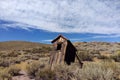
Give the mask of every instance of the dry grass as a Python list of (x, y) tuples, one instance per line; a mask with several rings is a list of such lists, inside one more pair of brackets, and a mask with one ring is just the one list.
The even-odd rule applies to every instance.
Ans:
[[(4, 46), (9, 44), (9, 42), (7, 43), (5, 43), (3, 47), (0, 42), (0, 47), (2, 46), (4, 50), (9, 50), (10, 48), (10, 47), (14, 49), (19, 49), (21, 50), (13, 50), (9, 52), (8, 51), (2, 52), (0, 52), (0, 80), (6, 79), (6, 80), (17, 74), (19, 71), (21, 68), (23, 71), (27, 71), (28, 74), (37, 80), (120, 80), (120, 44), (116, 43), (98, 43), (94, 42), (88, 43), (87, 42), (83, 43), (79, 43), (75, 44), (78, 50), (78, 54), (82, 61), (83, 59), (84, 61), (84, 65), (82, 69), (80, 68), (78, 63), (75, 63), (70, 66), (65, 65), (61, 64), (62, 65), (56, 65), (54, 68), (54, 70), (51, 70), (48, 64), (49, 55), (49, 51), (51, 51), (51, 48), (48, 44), (47, 47), (44, 47), (38, 44), (39, 46), (40, 47), (27, 49), (22, 50), (22, 48), (28, 48), (31, 46), (33, 47), (37, 46), (37, 45), (33, 43), (28, 45), (26, 45), (26, 41), (24, 46), (22, 43), (22, 46), (19, 48), (20, 47), (15, 48), (16, 46), (20, 46), (19, 45), (13, 42), (14, 46), (11, 47), (10, 45), (8, 46)], [(90, 62), (85, 62), (87, 61), (92, 61)], [(93, 62), (93, 60), (95, 61), (97, 62)], [(113, 62), (116, 61), (118, 62)], [(26, 46), (30, 46), (28, 47)], [(19, 67), (20, 69), (18, 69)], [(106, 53), (103, 53), (104, 52)]]
[(21, 50), (30, 48), (34, 48), (44, 46), (50, 46), (50, 45), (39, 43), (30, 42), (24, 41), (8, 41), (4, 42), (0, 42), (0, 51), (4, 51), (13, 50)]
[(12, 76), (18, 75), (20, 70), (20, 68), (14, 65), (12, 65), (12, 66), (4, 68), (2, 66), (0, 69), (0, 80), (9, 80), (13, 77)]
[(36, 80), (119, 80), (119, 77), (118, 77), (120, 74), (120, 64), (119, 64), (115, 62), (106, 61), (102, 61), (100, 62), (84, 62), (84, 65), (82, 69), (81, 69), (77, 63), (75, 63), (70, 66), (65, 65), (61, 64), (63, 65), (58, 65), (54, 66), (54, 70), (51, 70), (48, 64), (44, 64), (39, 62), (35, 62), (31, 63), (32, 64), (27, 67), (28, 68), (28, 72), (32, 77), (34, 74), (34, 78), (36, 78)]
[[(79, 68), (76, 73), (78, 77), (81, 77), (81, 79), (86, 80), (115, 80), (113, 79), (117, 78), (118, 74), (116, 74), (117, 72), (120, 68), (118, 67), (119, 65), (113, 62), (110, 62), (106, 61), (108, 62), (104, 61), (106, 62), (93, 63), (95, 62), (90, 63), (86, 63), (83, 68), (84, 69), (79, 70)], [(79, 75), (80, 74), (82, 75)]]

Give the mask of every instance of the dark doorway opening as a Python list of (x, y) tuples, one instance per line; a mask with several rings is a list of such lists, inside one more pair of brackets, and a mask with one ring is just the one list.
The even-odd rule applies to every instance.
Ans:
[(61, 50), (62, 46), (62, 43), (58, 43), (57, 46), (57, 50)]

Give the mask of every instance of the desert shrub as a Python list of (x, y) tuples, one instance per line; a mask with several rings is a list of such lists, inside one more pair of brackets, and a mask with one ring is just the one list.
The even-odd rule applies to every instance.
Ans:
[(9, 57), (5, 58), (0, 58), (0, 66), (5, 67), (10, 67), (8, 66), (12, 65), (16, 63), (20, 63), (21, 61), (22, 60), (18, 57), (19, 58), (15, 57)]
[(32, 55), (31, 54), (27, 54), (27, 55), (22, 56), (27, 59), (31, 59), (32, 57)]
[(4, 67), (8, 67), (10, 65), (10, 61), (8, 59), (4, 58), (0, 58), (0, 66)]
[(46, 66), (44, 63), (44, 65), (38, 62), (34, 62), (29, 64), (27, 68), (27, 71), (29, 75), (35, 78), (35, 80), (119, 80), (118, 76), (120, 73), (120, 64), (113, 62), (112, 62), (108, 60), (104, 60), (104, 61), (97, 63), (99, 62), (85, 62), (82, 69), (80, 68), (79, 67), (77, 63), (73, 63), (72, 65), (68, 66), (64, 64), (56, 65), (54, 65), (54, 69), (52, 71), (48, 66), (50, 65), (46, 64)]
[(32, 56), (32, 58), (30, 59), (35, 60), (39, 60), (39, 56), (34, 56), (36, 55)]
[(38, 62), (31, 62), (26, 68), (28, 75), (31, 76), (35, 77), (36, 72), (43, 66), (45, 65), (42, 65)]
[(12, 76), (18, 75), (20, 71), (20, 70), (21, 69), (16, 66), (13, 65), (8, 68), (8, 73)]
[(56, 65), (52, 71), (49, 67), (41, 69), (41, 68), (36, 72), (35, 76), (35, 80), (73, 80), (71, 78), (74, 76), (72, 70), (74, 69), (70, 69), (67, 65), (67, 67), (64, 65)]
[[(81, 79), (86, 80), (111, 80), (113, 79), (112, 75), (113, 77), (113, 70), (109, 68), (105, 69), (104, 66), (106, 65), (102, 65), (97, 63), (98, 64), (94, 63), (90, 64), (91, 63), (84, 65), (83, 69), (79, 71), (76, 73), (78, 78), (80, 77)], [(80, 76), (79, 74), (80, 72)]]
[(42, 49), (40, 48), (33, 48), (31, 52), (32, 53), (38, 53), (42, 52)]
[(1, 68), (0, 69), (0, 80), (11, 80), (12, 76), (14, 76), (18, 74), (20, 70), (18, 67), (14, 66), (9, 66), (11, 67)]
[(30, 52), (25, 52), (22, 54), (26, 55), (30, 54)]
[(6, 54), (5, 52), (0, 52), (0, 57), (6, 57), (7, 52)]
[(92, 55), (96, 54), (100, 54), (99, 50), (89, 50), (89, 53), (94, 54)]
[(49, 51), (52, 51), (52, 47), (48, 47), (42, 46), (44, 47), (35, 48), (31, 49), (31, 53), (49, 53)]
[(31, 53), (31, 50), (29, 49), (27, 50), (22, 50), (26, 53), (23, 54), (25, 54)]
[(15, 63), (19, 64), (22, 60), (18, 57), (19, 58), (15, 58), (14, 63)]
[(0, 80), (7, 80), (11, 79), (12, 76), (8, 73), (8, 69), (4, 68), (0, 68)]
[(51, 47), (43, 47), (44, 50), (47, 50), (47, 52), (52, 51), (53, 48)]
[(105, 56), (100, 56), (100, 52), (97, 50), (80, 50), (82, 51), (78, 51), (78, 55), (82, 61), (92, 61), (94, 57), (97, 57), (101, 59)]
[(120, 56), (116, 55), (112, 56), (111, 55), (111, 59), (112, 59), (117, 62), (120, 62)]
[(109, 57), (117, 62), (120, 62), (120, 53), (117, 53), (117, 54), (111, 56)]
[(35, 76), (35, 80), (55, 80), (55, 76), (56, 76), (55, 72), (50, 70), (51, 69), (40, 69), (36, 72)]
[(25, 54), (24, 56), (22, 56), (18, 57), (18, 60), (22, 62), (31, 58), (27, 58)]
[[(72, 65), (73, 66), (61, 65), (57, 65), (54, 70), (54, 71), (56, 75), (56, 79), (59, 80), (73, 80), (71, 79), (75, 80), (72, 78), (75, 78), (74, 69), (75, 71), (75, 64), (74, 66)], [(78, 66), (77, 65), (77, 67), (78, 67)]]
[[(75, 66), (73, 72), (71, 73), (73, 73), (70, 80), (72, 79), (75, 80), (119, 80), (118, 76), (120, 73), (116, 72), (119, 71), (120, 71), (119, 69), (120, 69), (118, 64), (113, 62), (108, 61), (105, 61), (97, 63), (93, 62), (88, 62), (84, 63), (84, 65), (82, 69), (81, 69), (78, 67), (77, 66), (75, 70)], [(71, 69), (73, 69), (72, 66)]]
[(86, 63), (81, 70), (78, 66), (74, 65), (68, 66), (63, 65), (55, 67), (55, 71), (54, 69), (56, 79), (59, 80), (110, 80), (114, 79), (114, 75), (113, 77), (114, 72), (117, 67), (112, 63), (111, 65), (109, 62), (105, 62), (97, 63), (89, 62), (91, 63)]
[(102, 55), (100, 55), (96, 58), (101, 59), (110, 59), (110, 57)]
[(90, 51), (79, 51), (78, 54), (79, 58), (83, 61), (92, 61), (93, 55), (88, 52)]
[(20, 54), (18, 53), (13, 51), (11, 52), (6, 52), (0, 53), (0, 56), (4, 58), (7, 57), (16, 57)]
[(45, 68), (45, 64), (41, 64), (40, 62), (31, 62), (26, 68), (28, 74), (32, 79), (34, 76), (35, 80), (55, 80), (55, 75), (54, 71), (51, 71), (50, 68)]
[(16, 52), (13, 51), (7, 54), (9, 55), (6, 56), (11, 57), (17, 57), (19, 54)]

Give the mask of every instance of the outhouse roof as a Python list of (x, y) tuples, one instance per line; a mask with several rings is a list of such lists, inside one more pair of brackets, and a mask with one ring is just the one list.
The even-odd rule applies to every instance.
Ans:
[(61, 37), (66, 40), (69, 40), (63, 36), (61, 34), (53, 40), (50, 42), (53, 43)]

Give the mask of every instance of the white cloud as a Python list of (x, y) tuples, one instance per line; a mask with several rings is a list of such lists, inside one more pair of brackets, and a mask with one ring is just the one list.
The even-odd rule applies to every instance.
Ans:
[[(77, 42), (83, 40), (88, 39), (90, 38), (70, 38), (69, 40), (73, 42)], [(49, 43), (54, 39), (45, 39), (47, 40), (42, 40), (42, 42), (49, 42)]]
[(42, 40), (42, 42), (51, 42), (53, 40), (51, 39), (45, 39), (47, 40)]
[(83, 40), (79, 38), (71, 38), (70, 40), (74, 41), (79, 40)]
[[(12, 21), (19, 22), (19, 24), (27, 24), (27, 26), (21, 26), (21, 28), (26, 29), (32, 28), (45, 30), (53, 32), (64, 32), (71, 33), (69, 32), (80, 33), (90, 33), (109, 34), (120, 34), (120, 0), (79, 0), (0, 0), (0, 19)], [(16, 29), (16, 26), (8, 24), (10, 25), (6, 27), (15, 27)], [(31, 26), (28, 26), (29, 25)]]
[(97, 36), (99, 35), (95, 36), (91, 37), (93, 38), (119, 38), (120, 36), (119, 34), (112, 34), (108, 35), (104, 35), (100, 36), (101, 35)]

